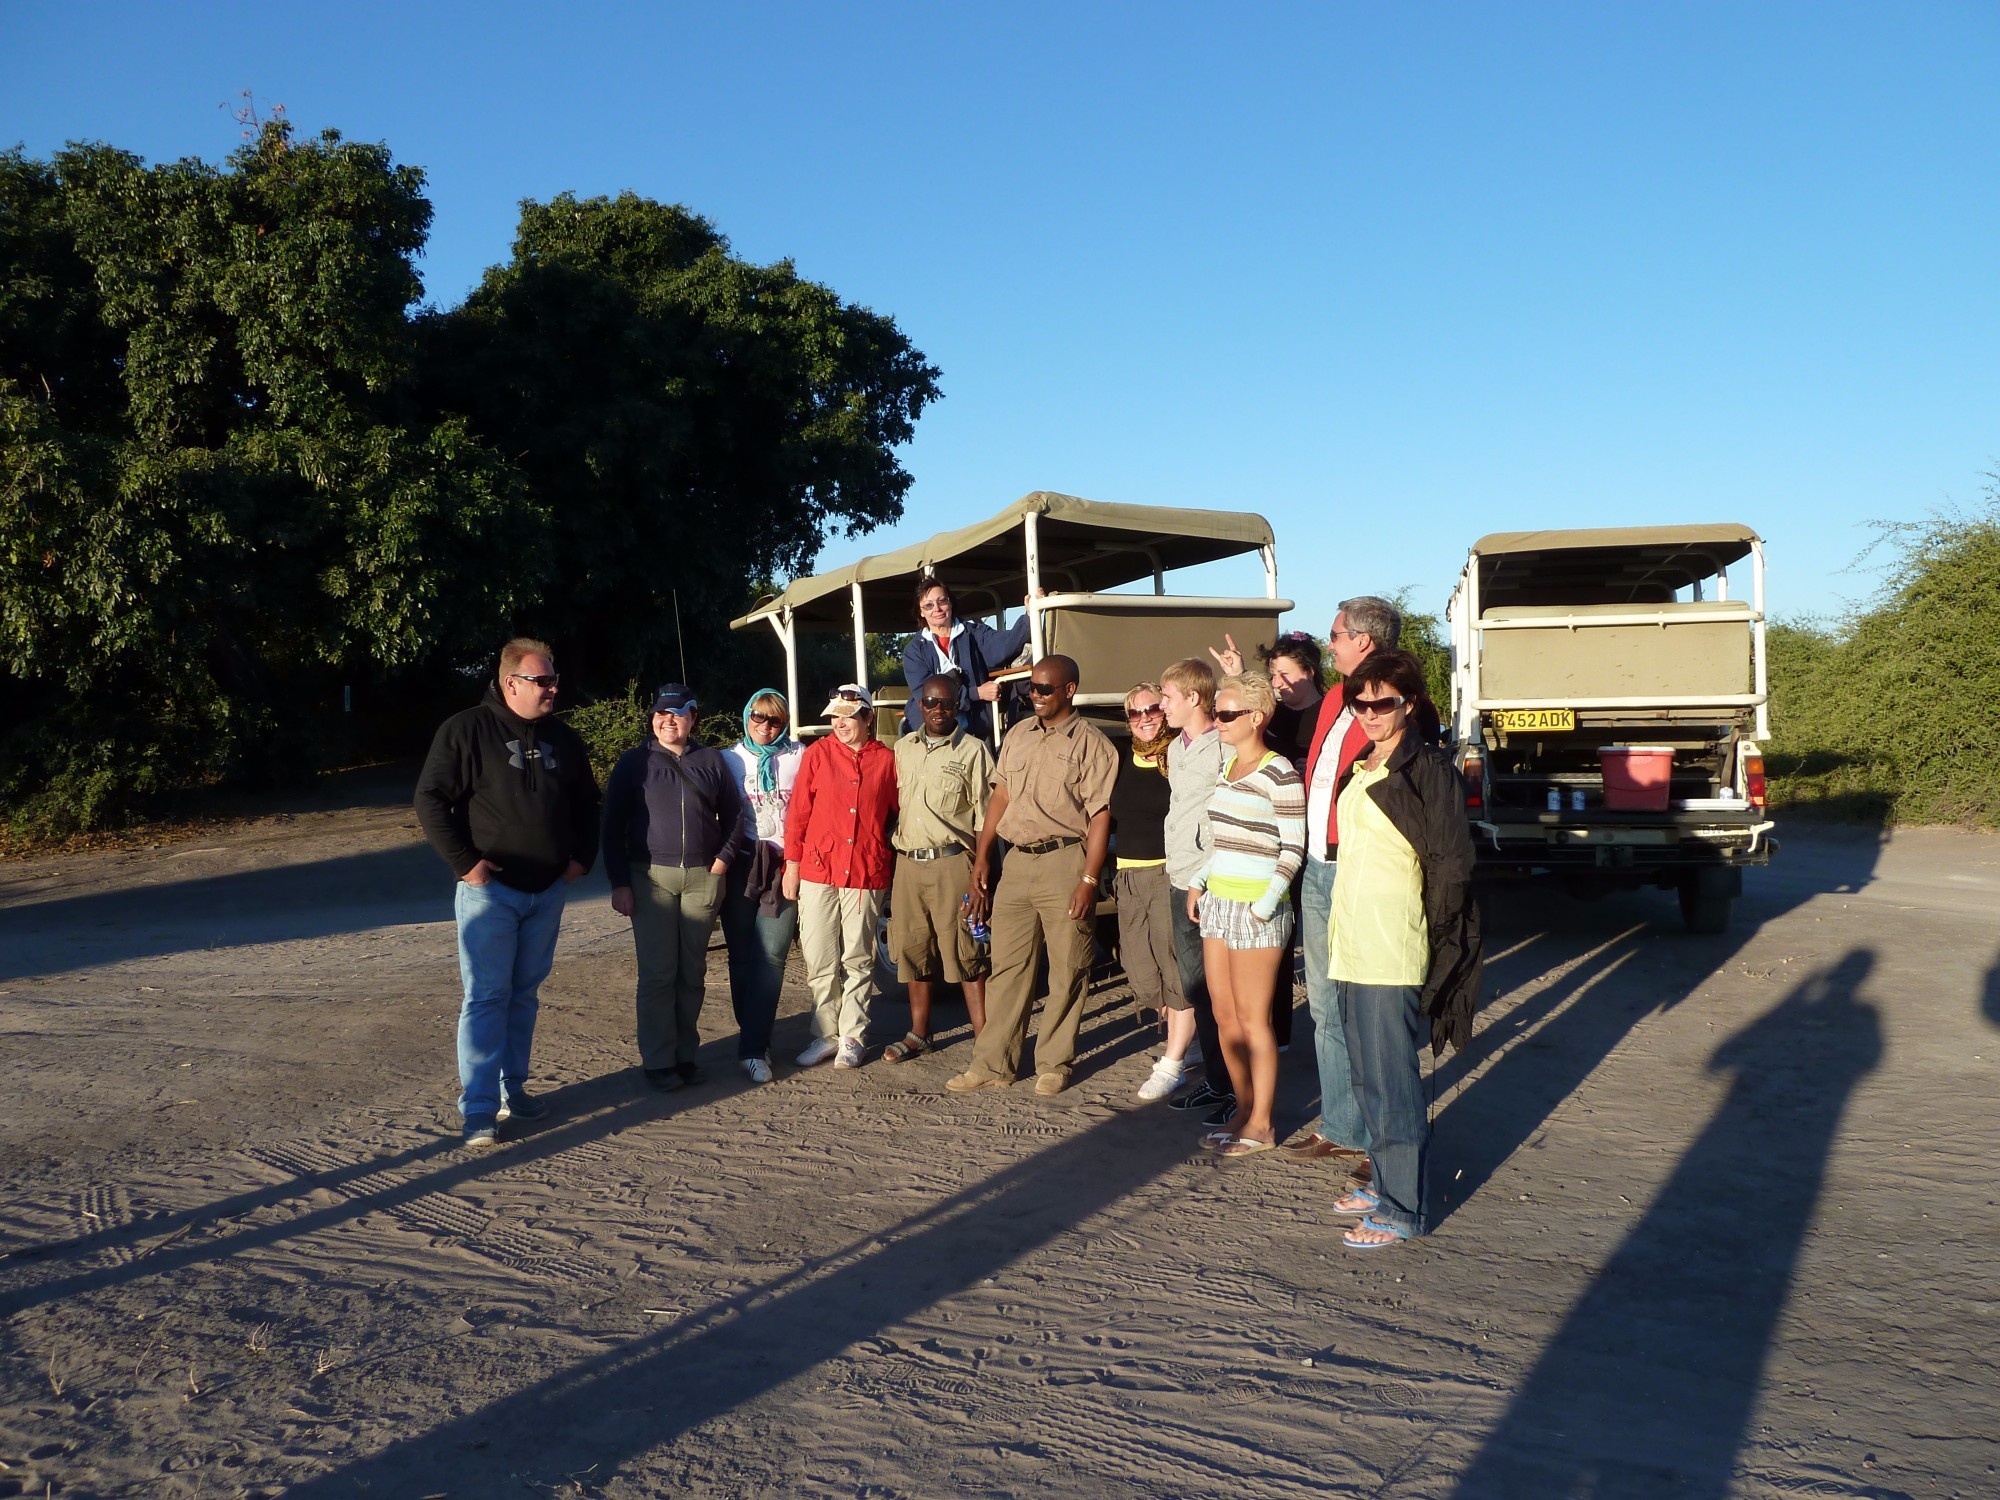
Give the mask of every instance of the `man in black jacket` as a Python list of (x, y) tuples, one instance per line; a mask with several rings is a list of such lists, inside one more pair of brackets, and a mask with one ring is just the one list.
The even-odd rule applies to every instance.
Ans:
[(463, 1000), (457, 1039), (464, 1141), (468, 1147), (492, 1147), (502, 1118), (536, 1119), (549, 1109), (526, 1091), (540, 985), (551, 968), (568, 884), (587, 872), (597, 853), (598, 789), (581, 738), (553, 716), (558, 680), (551, 649), (525, 637), (502, 647), (497, 681), (480, 704), (450, 717), (438, 730), (416, 788), (415, 809), (427, 837), (458, 879), (455, 900)]

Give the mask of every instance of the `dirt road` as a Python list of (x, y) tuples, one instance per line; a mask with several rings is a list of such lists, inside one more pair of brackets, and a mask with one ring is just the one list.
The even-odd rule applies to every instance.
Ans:
[[(1221, 1166), (1198, 1152), (1186, 1117), (1130, 1101), (1149, 1064), (1119, 989), (1094, 995), (1079, 1085), (1060, 1098), (941, 1092), (967, 1046), (904, 1065), (742, 1080), (718, 961), (711, 969), (709, 1085), (665, 1098), (639, 1087), (630, 1044), (630, 940), (595, 878), (577, 891), (545, 1002), (537, 1065), (558, 1112), (493, 1155), (456, 1150), (451, 1032), (457, 1007), (447, 880), (391, 786), (360, 806), (301, 811), (188, 846), (0, 865), (0, 1496), (1004, 1495), (1071, 1496), (1989, 1496), (2000, 1494), (2000, 1406), (1990, 1371), (1999, 1336), (2000, 840), (1930, 829), (1873, 839), (1792, 832), (1725, 938), (1685, 938), (1664, 894), (1576, 904), (1531, 888), (1492, 893), (1487, 1001), (1472, 1051), (1435, 1067), (1432, 1237), (1365, 1257), (1340, 1248), (1329, 1175), (1270, 1155)], [(1285, 1067), (1284, 1128), (1308, 1121), (1315, 1088), (1305, 1019)], [(777, 1040), (788, 1058), (806, 1035), (796, 966)]]

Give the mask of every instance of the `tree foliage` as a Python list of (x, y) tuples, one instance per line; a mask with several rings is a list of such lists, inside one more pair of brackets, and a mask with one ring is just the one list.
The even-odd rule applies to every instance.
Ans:
[(936, 374), (891, 323), (778, 266), (746, 265), (704, 219), (635, 197), (525, 205), (515, 252), (458, 311), (420, 314), (416, 261), (432, 218), (420, 171), (331, 131), (304, 142), (282, 121), (267, 124), (221, 166), (193, 160), (151, 166), (106, 145), (74, 145), (45, 162), (0, 152), (0, 634), (13, 715), (0, 734), (0, 795), (11, 823), (57, 831), (115, 820), (158, 791), (301, 765), (323, 756), (342, 684), (370, 685), (384, 698), (459, 685), (428, 717), (470, 699), (469, 673), (516, 629), (562, 638), (566, 665), (607, 686), (675, 666), (672, 590), (693, 648), (709, 647), (758, 579), (808, 564), (829, 526), (863, 529), (896, 517), (909, 480), (892, 454), (936, 390)]

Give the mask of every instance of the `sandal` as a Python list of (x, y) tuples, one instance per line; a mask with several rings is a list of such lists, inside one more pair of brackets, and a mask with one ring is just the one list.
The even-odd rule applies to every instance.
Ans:
[(1216, 1148), (1219, 1156), (1226, 1159), (1234, 1159), (1244, 1157), (1273, 1149), (1274, 1143), (1240, 1135), (1230, 1141)]
[(885, 1047), (882, 1056), (885, 1061), (896, 1062), (907, 1060), (930, 1050), (930, 1040), (913, 1032), (907, 1032), (904, 1038)]
[(1237, 1138), (1234, 1133), (1226, 1129), (1218, 1129), (1210, 1131), (1200, 1138), (1199, 1144), (1202, 1149), (1209, 1151), (1222, 1151), (1234, 1142)]
[[(1347, 1248), (1364, 1251), (1385, 1248), (1411, 1238), (1412, 1231), (1396, 1225), (1381, 1222), (1372, 1217), (1363, 1217), (1360, 1222), (1345, 1232), (1342, 1237), (1343, 1243)], [(1356, 1235), (1389, 1235), (1386, 1239), (1357, 1239)]]
[(1380, 1208), (1380, 1197), (1369, 1190), (1357, 1188), (1331, 1205), (1335, 1213), (1364, 1219)]

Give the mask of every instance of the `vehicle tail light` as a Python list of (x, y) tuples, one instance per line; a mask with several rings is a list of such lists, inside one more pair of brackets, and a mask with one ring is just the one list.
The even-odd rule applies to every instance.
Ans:
[(1477, 753), (1467, 754), (1460, 769), (1465, 785), (1465, 804), (1468, 811), (1483, 811), (1484, 804), (1483, 791), (1483, 758)]
[(1746, 750), (1742, 756), (1746, 799), (1753, 808), (1764, 809), (1767, 805), (1767, 786), (1763, 758), (1760, 750)]

